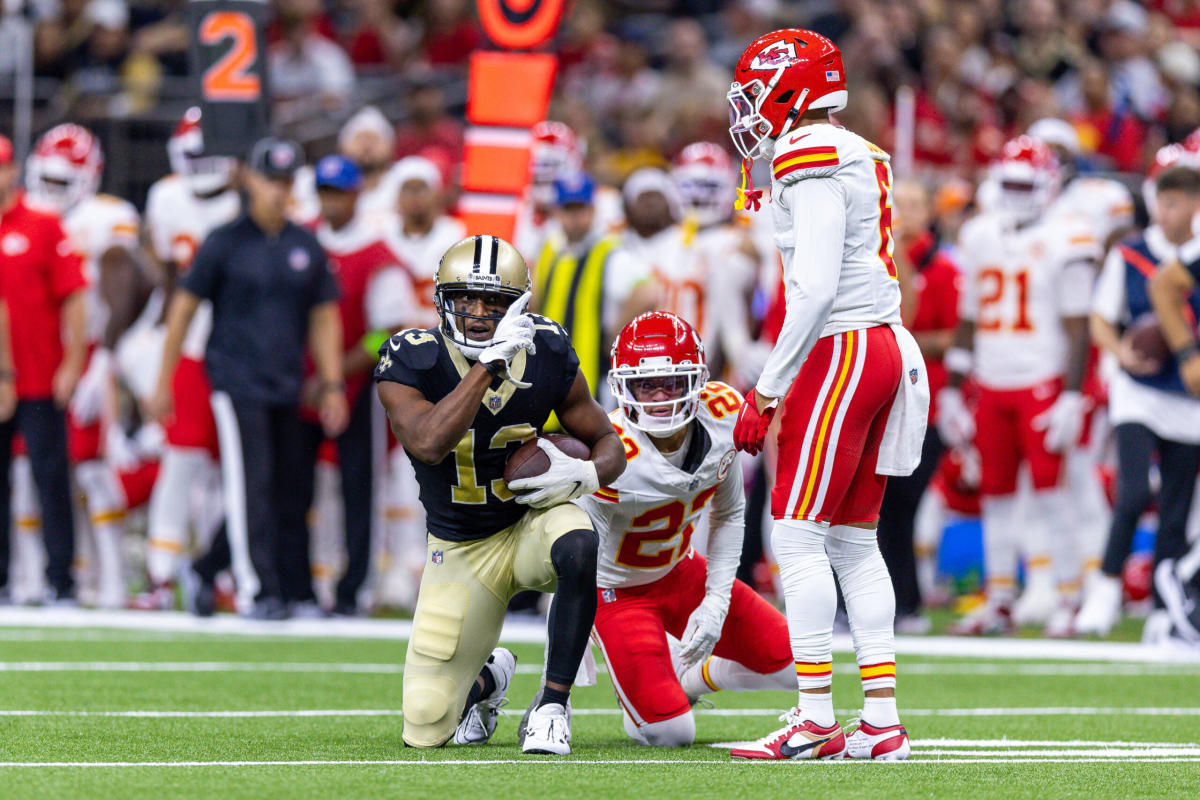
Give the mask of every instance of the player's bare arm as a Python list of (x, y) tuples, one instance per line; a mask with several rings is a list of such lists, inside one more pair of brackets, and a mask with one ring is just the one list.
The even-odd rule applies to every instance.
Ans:
[(609, 485), (621, 475), (626, 465), (625, 451), (607, 414), (592, 396), (582, 372), (577, 372), (574, 382), (566, 399), (556, 413), (565, 430), (591, 448), (591, 460), (595, 466), (600, 486)]
[(1177, 260), (1164, 265), (1149, 282), (1149, 294), (1165, 340), (1179, 362), (1182, 378), (1190, 393), (1200, 395), (1200, 348), (1197, 344), (1196, 334), (1185, 318), (1184, 308), (1187, 298), (1196, 287), (1196, 283), (1191, 273)]
[(393, 433), (402, 446), (414, 457), (428, 464), (437, 464), (446, 458), (470, 428), (485, 393), (491, 384), (493, 376), (481, 363), (476, 362), (455, 389), (435, 404), (426, 399), (420, 391), (413, 387), (389, 381), (380, 382), (377, 387), (379, 397), (387, 413)]
[(1083, 316), (1062, 318), (1062, 325), (1068, 339), (1068, 348), (1067, 367), (1064, 376), (1064, 391), (1081, 391), (1087, 367), (1088, 354), (1090, 343), (1088, 318)]
[(154, 288), (153, 282), (143, 264), (143, 255), (124, 246), (115, 246), (103, 253), (99, 260), (99, 286), (102, 297), (109, 310), (109, 318), (104, 335), (104, 346), (110, 349), (115, 346), (119, 337), (133, 324)]

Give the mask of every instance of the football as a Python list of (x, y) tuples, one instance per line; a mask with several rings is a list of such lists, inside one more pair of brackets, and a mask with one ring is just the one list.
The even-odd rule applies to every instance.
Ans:
[(1167, 358), (1169, 351), (1168, 345), (1162, 335), (1156, 315), (1150, 314), (1144, 314), (1134, 321), (1124, 333), (1124, 337), (1128, 342), (1131, 348), (1148, 360), (1160, 363)]
[[(503, 477), (506, 484), (519, 479), (534, 477), (545, 473), (550, 468), (550, 458), (538, 447), (536, 438), (525, 443), (507, 459)], [(574, 458), (585, 459), (590, 457), (590, 448), (580, 440), (565, 434), (547, 434), (540, 437), (546, 439), (564, 453)]]

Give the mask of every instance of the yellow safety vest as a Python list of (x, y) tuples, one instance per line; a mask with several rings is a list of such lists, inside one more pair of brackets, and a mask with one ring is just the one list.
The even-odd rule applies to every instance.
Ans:
[[(562, 240), (546, 242), (538, 259), (536, 269), (535, 303), (541, 314), (558, 322), (568, 333), (580, 362), (580, 368), (594, 396), (598, 393), (600, 382), (606, 376), (609, 364), (608, 343), (603, 340), (603, 302), (604, 274), (608, 256), (618, 244), (617, 236), (605, 236), (594, 243), (581, 259), (566, 250), (558, 251), (555, 247)], [(549, 430), (562, 429), (553, 414), (545, 427)]]

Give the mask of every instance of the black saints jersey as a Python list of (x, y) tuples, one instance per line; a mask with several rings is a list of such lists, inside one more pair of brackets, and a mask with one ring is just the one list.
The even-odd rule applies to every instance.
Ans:
[[(531, 315), (535, 323), (535, 355), (522, 350), (513, 360), (509, 370), (514, 378), (532, 384), (530, 389), (519, 389), (510, 382), (496, 380), (485, 395), (471, 427), (450, 454), (437, 465), (426, 464), (409, 454), (420, 488), (420, 499), (427, 516), (427, 530), (438, 538), (455, 541), (486, 538), (514, 524), (529, 508), (517, 503), (502, 479), (507, 459), (520, 445), (538, 435), (552, 411), (564, 404), (580, 364), (567, 336), (559, 324), (538, 315)], [(417, 388), (432, 404), (438, 402), (456, 388), (473, 364), (438, 329), (408, 330), (396, 334), (379, 349), (380, 359), (374, 373), (375, 381), (392, 381)]]

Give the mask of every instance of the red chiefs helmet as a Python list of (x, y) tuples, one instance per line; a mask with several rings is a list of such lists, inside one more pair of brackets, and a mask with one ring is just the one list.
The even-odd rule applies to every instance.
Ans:
[(82, 200), (98, 191), (103, 168), (103, 155), (99, 142), (88, 129), (73, 123), (65, 123), (53, 127), (39, 138), (34, 151), (28, 158), (25, 173), (25, 184), (32, 202), (65, 212)]
[(695, 142), (684, 148), (674, 162), (671, 174), (686, 210), (693, 215), (701, 226), (711, 225), (728, 218), (736, 183), (734, 165), (728, 154), (722, 147), (710, 142)]
[(182, 177), (194, 194), (203, 196), (217, 193), (232, 183), (236, 173), (237, 161), (234, 157), (209, 155), (205, 153), (201, 122), (201, 109), (197, 105), (186, 110), (168, 141), (168, 155), (172, 171)]
[(778, 30), (757, 39), (746, 48), (735, 66), (734, 79), (727, 97), (730, 108), (730, 134), (739, 153), (746, 158), (765, 157), (764, 143), (787, 133), (807, 110), (824, 108), (836, 112), (846, 106), (847, 98), (845, 75), (841, 52), (831, 40), (813, 31), (793, 28)]
[(531, 131), (533, 140), (530, 153), (531, 184), (535, 202), (544, 205), (551, 205), (554, 200), (554, 180), (582, 170), (586, 148), (585, 144), (568, 125), (557, 121), (547, 120), (535, 124)]
[(668, 312), (656, 311), (641, 314), (623, 327), (612, 347), (609, 383), (618, 404), (630, 425), (653, 436), (663, 438), (676, 433), (692, 420), (698, 411), (700, 394), (709, 376), (701, 340), (691, 325), (676, 315)]
[(1021, 135), (1005, 144), (998, 159), (989, 168), (989, 179), (994, 182), (996, 190), (996, 207), (999, 211), (1010, 214), (1022, 222), (1032, 220), (1049, 208), (1060, 187), (1061, 179), (1059, 164), (1052, 151), (1044, 143), (1027, 135)]

